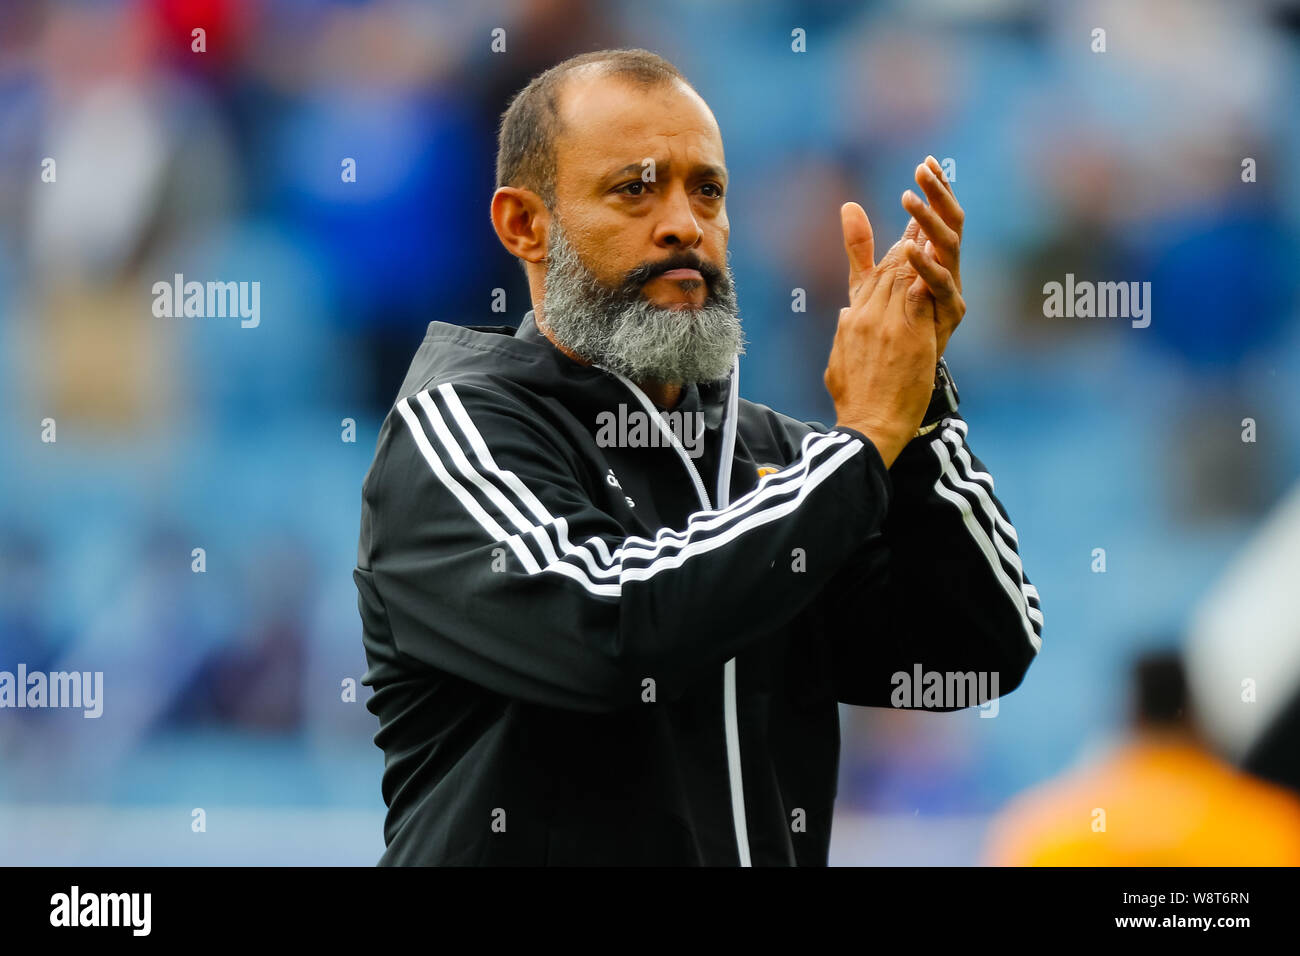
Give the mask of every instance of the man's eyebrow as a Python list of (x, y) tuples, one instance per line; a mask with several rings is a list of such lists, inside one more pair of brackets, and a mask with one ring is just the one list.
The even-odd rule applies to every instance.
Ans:
[[(702, 164), (694, 167), (695, 174), (702, 177), (718, 179), (725, 186), (728, 180), (728, 175), (724, 166), (710, 164)], [(605, 176), (601, 183), (608, 183), (624, 175), (636, 174), (640, 175), (647, 166), (643, 161), (629, 164), (619, 169), (612, 171)], [(671, 162), (655, 163), (654, 169), (656, 177), (671, 174)]]

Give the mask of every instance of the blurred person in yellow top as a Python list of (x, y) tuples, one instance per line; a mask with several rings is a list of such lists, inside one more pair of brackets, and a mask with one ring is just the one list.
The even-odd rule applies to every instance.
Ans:
[(1300, 801), (1288, 791), (1245, 774), (1212, 754), (1202, 741), (1190, 705), (1182, 660), (1175, 652), (1161, 652), (1141, 657), (1136, 664), (1132, 731), (1125, 741), (1091, 762), (1015, 797), (993, 821), (984, 862), (1005, 866), (1288, 866), (1300, 864)]

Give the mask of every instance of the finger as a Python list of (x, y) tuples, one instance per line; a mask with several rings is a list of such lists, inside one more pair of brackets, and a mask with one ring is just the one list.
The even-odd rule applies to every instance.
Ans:
[[(935, 258), (942, 265), (944, 265), (933, 242), (927, 239), (924, 245), (925, 255)], [(957, 290), (960, 295), (961, 289), (961, 280), (959, 271), (955, 269), (950, 269)]]
[(894, 322), (903, 324), (912, 336), (921, 335), (936, 343), (938, 325), (935, 320), (936, 307), (934, 298), (915, 272), (911, 271), (905, 275), (900, 275), (891, 285), (891, 298), (888, 304), (888, 313)]
[(843, 325), (847, 314), (851, 314), (858, 321), (883, 314), (888, 306), (895, 269), (877, 267), (859, 289), (858, 296), (849, 307), (841, 308), (837, 328)]
[(937, 256), (944, 265), (950, 268), (955, 268), (959, 260), (960, 250), (960, 236), (939, 215), (933, 207), (928, 205), (909, 189), (903, 195), (903, 207), (920, 223), (921, 229), (936, 248)]
[(925, 193), (931, 205), (938, 213), (947, 225), (960, 235), (964, 221), (964, 211), (951, 189), (927, 164), (921, 164), (916, 171), (916, 181)]
[(940, 306), (955, 305), (959, 296), (955, 281), (951, 273), (931, 255), (927, 254), (918, 243), (913, 242), (908, 246), (906, 253), (909, 261), (919, 277), (935, 297)]
[(907, 261), (903, 250), (905, 245), (909, 241), (919, 238), (921, 231), (920, 225), (914, 218), (910, 218), (900, 239), (893, 244), (880, 259), (876, 266), (877, 271), (905, 266)]
[(897, 271), (894, 267), (878, 267), (873, 274), (873, 285), (867, 305), (867, 311), (870, 312), (876, 309), (884, 310), (888, 304)]
[[(893, 271), (890, 294), (891, 306), (894, 299), (906, 296), (913, 283), (918, 277), (918, 273), (911, 267), (905, 269), (900, 267)], [(911, 243), (904, 245), (905, 249)]]
[(938, 341), (940, 326), (936, 320), (937, 310), (934, 298), (924, 280), (918, 274), (907, 287), (904, 298), (904, 314), (910, 323), (928, 322), (929, 326), (936, 336), (936, 342)]
[(965, 311), (965, 304), (952, 274), (919, 246), (915, 243), (908, 251), (909, 258), (917, 272), (918, 279), (933, 296), (936, 304), (936, 316), (940, 354), (947, 339), (960, 323)]
[(851, 302), (859, 288), (875, 267), (874, 258), (874, 234), (868, 217), (862, 206), (855, 202), (847, 202), (841, 208), (841, 218), (845, 250), (849, 264), (849, 295)]
[(920, 224), (912, 217), (905, 229), (902, 237), (890, 247), (877, 265), (877, 270), (893, 268), (908, 267), (907, 259), (904, 251), (907, 243), (920, 237), (921, 231)]
[(888, 307), (895, 269), (876, 267), (859, 290), (858, 297), (851, 308), (861, 320), (884, 315)]
[(948, 191), (955, 194), (951, 182), (943, 170), (942, 165), (934, 156), (928, 155), (925, 161), (925, 165), (929, 167)]

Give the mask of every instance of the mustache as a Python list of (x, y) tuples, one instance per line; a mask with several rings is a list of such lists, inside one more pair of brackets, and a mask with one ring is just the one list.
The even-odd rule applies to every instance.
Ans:
[(684, 251), (660, 261), (643, 263), (628, 272), (622, 284), (624, 290), (637, 291), (648, 282), (670, 271), (677, 269), (693, 269), (699, 272), (703, 278), (708, 289), (712, 291), (723, 273), (719, 267), (691, 252)]

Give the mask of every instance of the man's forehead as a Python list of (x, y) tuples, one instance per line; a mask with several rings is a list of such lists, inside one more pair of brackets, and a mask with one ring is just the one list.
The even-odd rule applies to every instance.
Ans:
[(675, 138), (687, 142), (695, 150), (709, 153), (701, 160), (722, 164), (722, 141), (715, 119), (701, 97), (685, 84), (676, 80), (644, 87), (621, 78), (588, 70), (569, 77), (561, 89), (557, 107), (562, 124), (556, 150), (571, 162), (599, 166), (634, 153), (639, 161), (642, 152), (662, 147)]

